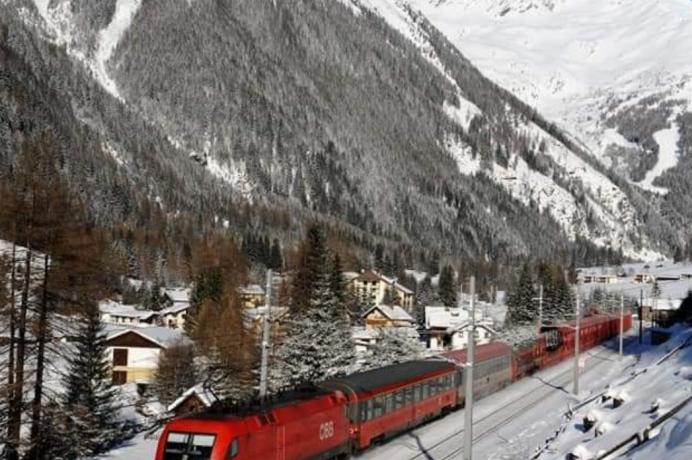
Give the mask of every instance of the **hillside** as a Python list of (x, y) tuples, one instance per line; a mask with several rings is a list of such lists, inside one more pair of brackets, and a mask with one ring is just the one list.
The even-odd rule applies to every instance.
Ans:
[(521, 1), (493, 0), (411, 0), (404, 3), (419, 11), (439, 29), (490, 78), (536, 108), (548, 119), (569, 132), (582, 147), (601, 163), (649, 195), (652, 203), (672, 222), (690, 218), (687, 192), (692, 184), (689, 172), (691, 140), (689, 127), (692, 114), (692, 65), (686, 55), (692, 44), (692, 9), (688, 0), (648, 1), (531, 0)]
[[(98, 3), (76, 0), (5, 0), (0, 3), (0, 22), (3, 80), (0, 131), (4, 146), (0, 160), (10, 164), (21, 138), (47, 127), (56, 131), (69, 165), (65, 171), (94, 200), (93, 207), (108, 219), (112, 205), (123, 215), (140, 212), (136, 203), (145, 199), (157, 204), (166, 215), (188, 212), (207, 222), (227, 223), (234, 231), (259, 226), (292, 238), (305, 220), (316, 217), (333, 222), (362, 244), (371, 234), (395, 243), (458, 255), (483, 255), (506, 260), (518, 255), (561, 257), (578, 247), (583, 256), (586, 240), (601, 248), (621, 250), (630, 257), (657, 258), (683, 246), (685, 216), (676, 212), (664, 217), (641, 193), (591, 159), (565, 134), (511, 94), (485, 78), (434, 26), (398, 2), (336, 0), (279, 2), (259, 0), (233, 2), (172, 0), (162, 1), (113, 0)], [(280, 223), (259, 211), (242, 212), (238, 209), (264, 209), (283, 216)]]

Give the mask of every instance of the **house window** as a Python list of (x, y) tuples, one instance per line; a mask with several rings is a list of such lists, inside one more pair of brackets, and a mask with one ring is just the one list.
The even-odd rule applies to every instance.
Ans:
[(127, 366), (128, 362), (128, 349), (113, 349), (113, 366)]

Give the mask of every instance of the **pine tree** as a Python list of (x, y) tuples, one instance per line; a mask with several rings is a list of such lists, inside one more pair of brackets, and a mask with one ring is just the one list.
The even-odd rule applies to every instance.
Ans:
[(65, 426), (70, 432), (79, 433), (79, 437), (71, 441), (65, 458), (75, 458), (93, 455), (103, 452), (112, 447), (123, 435), (123, 424), (118, 420), (117, 389), (111, 382), (110, 367), (106, 358), (106, 335), (96, 306), (85, 308), (74, 343), (74, 351), (67, 361), (67, 371), (64, 381), (65, 393), (63, 397), (63, 406), (67, 419)]
[(324, 266), (324, 262), (327, 252), (324, 233), (320, 227), (313, 223), (308, 229), (304, 241), (302, 242), (298, 251), (298, 262), (292, 277), (291, 300), (291, 309), (293, 313), (298, 313), (308, 308), (313, 297), (317, 280)]
[(339, 301), (333, 287), (333, 280), (330, 274), (334, 272), (333, 264), (329, 263), (329, 259), (324, 253), (321, 260), (317, 260), (318, 264), (317, 278), (308, 307), (287, 321), (285, 337), (276, 352), (271, 371), (271, 385), (276, 390), (286, 386), (293, 387), (301, 384), (320, 381), (347, 373), (352, 369), (355, 362), (355, 349), (351, 336), (351, 327), (344, 306)]
[(283, 260), (281, 248), (280, 243), (278, 239), (274, 239), (272, 245), (271, 249), (270, 264), (270, 268), (274, 270), (279, 271), (283, 268)]
[(449, 265), (444, 265), (440, 274), (438, 287), (438, 291), (441, 302), (448, 307), (454, 307), (456, 304), (456, 298), (457, 292), (454, 269)]
[(366, 363), (365, 367), (372, 369), (403, 362), (419, 359), (425, 355), (425, 348), (421, 341), (416, 337), (417, 334), (412, 329), (406, 328), (379, 328), (378, 333), (378, 339), (375, 345), (370, 348), (365, 359)]
[(531, 324), (536, 321), (538, 314), (538, 306), (535, 299), (536, 295), (533, 279), (529, 263), (525, 263), (522, 267), (520, 275), (509, 296), (507, 303), (507, 317), (506, 321), (507, 325), (511, 327)]

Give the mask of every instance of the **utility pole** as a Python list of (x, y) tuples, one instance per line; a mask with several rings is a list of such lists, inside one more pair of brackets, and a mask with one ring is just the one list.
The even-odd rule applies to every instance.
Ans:
[(576, 294), (575, 311), (576, 309), (575, 346), (574, 372), (573, 381), (573, 393), (576, 397), (579, 392), (579, 370), (580, 348), (580, 298), (578, 289), (576, 289)]
[(543, 323), (543, 310), (544, 292), (544, 288), (543, 284), (540, 284), (539, 289), (539, 299), (538, 297), (539, 305), (538, 327), (538, 332), (540, 333)]
[(622, 357), (623, 355), (623, 344), (624, 322), (624, 295), (621, 295), (620, 310), (620, 323), (619, 346), (619, 356)]
[(464, 370), (465, 386), (465, 413), (464, 436), (464, 460), (472, 460), (473, 438), (473, 378), (475, 346), (475, 277), (471, 275), (470, 282), (470, 328), (468, 336), (467, 357), (467, 362)]
[(642, 344), (643, 338), (643, 316), (642, 318), (643, 312), (643, 289), (640, 289), (640, 299), (638, 316), (639, 318), (639, 344)]
[(259, 395), (262, 400), (266, 397), (268, 384), (268, 357), (271, 346), (271, 300), (272, 278), (272, 270), (268, 268), (266, 275), (266, 280), (265, 313), (263, 317), (263, 333), (262, 338), (261, 361), (260, 378)]

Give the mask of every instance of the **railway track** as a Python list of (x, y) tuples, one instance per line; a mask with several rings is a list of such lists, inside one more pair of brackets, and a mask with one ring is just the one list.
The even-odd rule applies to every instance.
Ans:
[[(474, 420), (474, 436), (474, 443), (486, 437), (514, 420), (523, 413), (523, 411), (535, 405), (558, 388), (563, 387), (571, 382), (572, 376), (571, 368), (560, 373), (550, 380), (544, 382), (543, 391), (534, 390), (524, 393), (505, 404), (500, 408)], [(447, 460), (454, 458), (463, 451), (463, 443), (451, 451), (443, 450), (451, 440), (460, 441), (459, 436), (466, 431), (462, 428), (443, 438), (407, 459), (412, 460), (424, 459)], [(591, 356), (595, 358), (605, 354), (613, 354), (613, 350), (604, 348)], [(499, 421), (494, 418), (508, 411), (508, 416), (502, 416)], [(486, 427), (483, 422), (493, 422)], [(435, 451), (442, 451), (436, 456)], [(537, 379), (532, 376), (526, 378)]]

